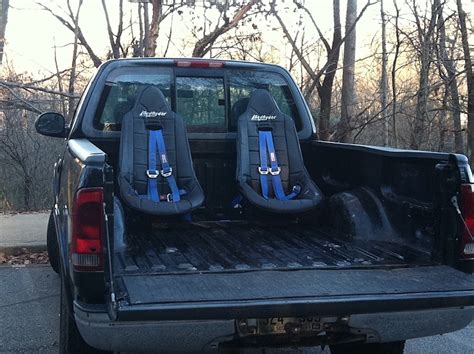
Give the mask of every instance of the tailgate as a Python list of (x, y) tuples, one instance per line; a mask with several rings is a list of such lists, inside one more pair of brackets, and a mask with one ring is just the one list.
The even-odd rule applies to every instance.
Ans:
[(316, 315), (343, 315), (347, 314), (385, 312), (466, 306), (474, 306), (474, 277), (447, 266), (422, 266), (416, 267), (385, 269), (312, 269), (279, 271), (273, 270), (263, 271), (178, 274), (131, 275), (119, 277), (117, 283), (122, 295), (117, 310), (118, 320), (184, 320), (282, 317)]

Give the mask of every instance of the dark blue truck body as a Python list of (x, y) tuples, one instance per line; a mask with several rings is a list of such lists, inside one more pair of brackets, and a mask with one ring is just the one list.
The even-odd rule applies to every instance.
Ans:
[[(191, 64), (205, 62), (165, 59), (127, 59), (110, 61), (101, 66), (83, 94), (67, 136), (64, 153), (55, 165), (53, 217), (57, 255), (63, 286), (63, 302), (74, 323), (60, 327), (62, 332), (75, 325), (83, 340), (91, 346), (106, 350), (139, 350), (187, 351), (213, 350), (226, 346), (335, 344), (350, 341), (361, 343), (394, 343), (417, 337), (449, 332), (462, 328), (471, 322), (474, 314), (474, 283), (471, 275), (473, 255), (463, 254), (465, 226), (452, 204), (452, 197), (462, 199), (462, 186), (474, 183), (467, 159), (461, 155), (392, 149), (317, 141), (310, 112), (288, 71), (273, 65), (226, 61), (212, 67)], [(145, 76), (154, 71), (165, 70), (171, 79), (167, 93), (173, 109), (182, 109), (197, 94), (188, 92), (195, 77), (208, 83), (222, 82), (222, 97), (215, 109), (224, 119), (212, 125), (190, 123), (188, 132), (196, 173), (206, 195), (205, 205), (193, 215), (193, 223), (173, 219), (155, 219), (131, 210), (119, 202), (115, 176), (117, 166), (120, 129), (119, 122), (104, 121), (104, 110), (118, 86), (128, 79), (125, 73), (134, 71)], [(235, 181), (235, 133), (232, 81), (237, 71), (243, 75), (261, 76), (277, 89), (282, 89), (282, 102), (294, 116), (307, 169), (328, 200), (321, 211), (300, 216), (272, 215), (254, 210), (235, 211), (228, 205), (238, 192)], [(73, 219), (77, 191), (100, 188), (103, 198), (100, 250), (101, 267), (91, 272), (72, 265)], [(256, 319), (318, 317), (327, 326), (324, 337), (316, 331), (300, 336), (288, 333), (271, 336), (244, 330), (239, 324), (251, 325)]]

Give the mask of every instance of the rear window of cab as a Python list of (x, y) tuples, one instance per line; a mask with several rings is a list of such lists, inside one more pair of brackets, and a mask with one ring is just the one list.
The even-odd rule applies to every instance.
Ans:
[(273, 95), (281, 111), (294, 119), (297, 130), (301, 129), (301, 122), (295, 102), (288, 83), (283, 75), (275, 72), (259, 70), (227, 69), (207, 69), (183, 70), (171, 67), (148, 66), (146, 67), (124, 67), (113, 70), (107, 77), (94, 118), (94, 128), (103, 131), (120, 131), (123, 116), (133, 108), (137, 94), (143, 87), (151, 85), (157, 87), (161, 90), (171, 106), (172, 110), (180, 114), (185, 121), (189, 132), (235, 132), (238, 118), (246, 110), (249, 97), (254, 89), (266, 89)]

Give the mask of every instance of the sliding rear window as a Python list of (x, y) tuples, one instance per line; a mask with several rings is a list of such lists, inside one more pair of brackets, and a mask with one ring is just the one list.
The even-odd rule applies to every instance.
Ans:
[(225, 108), (225, 100), (224, 77), (219, 77), (176, 76), (176, 107), (175, 111), (183, 117), (187, 126), (187, 130), (193, 132), (227, 132), (227, 122)]
[[(246, 110), (249, 97), (254, 89), (266, 89), (273, 95), (281, 111), (294, 119), (297, 130), (301, 129), (301, 120), (298, 113), (293, 96), (286, 80), (281, 74), (267, 71), (232, 69), (213, 71), (215, 69), (188, 69), (183, 72), (172, 67), (150, 66), (148, 67), (124, 67), (113, 70), (108, 77), (98, 105), (94, 119), (94, 128), (103, 131), (120, 131), (122, 117), (133, 108), (137, 94), (143, 87), (151, 85), (159, 88), (171, 105), (172, 109), (184, 117), (189, 132), (235, 132), (238, 118)], [(205, 75), (212, 72), (213, 76)]]

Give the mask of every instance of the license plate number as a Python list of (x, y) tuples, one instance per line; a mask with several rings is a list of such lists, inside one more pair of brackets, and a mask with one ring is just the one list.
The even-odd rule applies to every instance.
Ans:
[(277, 318), (271, 318), (259, 319), (257, 323), (258, 325), (258, 334), (278, 334), (291, 333), (292, 331), (303, 332), (317, 332), (323, 330), (323, 324), (320, 317), (315, 317), (288, 318), (279, 317)]

